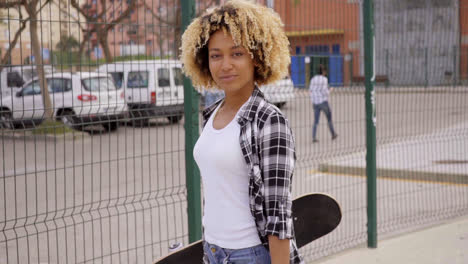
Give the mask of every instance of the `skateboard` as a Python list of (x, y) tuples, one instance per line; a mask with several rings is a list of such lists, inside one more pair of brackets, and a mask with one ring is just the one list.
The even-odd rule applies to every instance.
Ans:
[[(294, 200), (292, 206), (292, 210), (295, 235), (298, 248), (302, 247), (315, 240), (331, 232), (339, 225), (342, 216), (340, 207), (336, 200), (327, 194), (319, 193), (310, 193), (302, 196)], [(154, 262), (154, 264), (186, 264), (199, 262), (201, 263), (203, 256), (203, 248), (201, 239), (169, 254)]]

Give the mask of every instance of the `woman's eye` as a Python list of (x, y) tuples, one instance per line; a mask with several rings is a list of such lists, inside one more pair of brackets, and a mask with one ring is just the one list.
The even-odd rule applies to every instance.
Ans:
[(239, 52), (238, 52), (234, 53), (235, 58), (236, 57), (239, 57), (243, 55), (243, 53)]
[(209, 56), (211, 57), (209, 58), (214, 59), (219, 58), (219, 55), (215, 54)]

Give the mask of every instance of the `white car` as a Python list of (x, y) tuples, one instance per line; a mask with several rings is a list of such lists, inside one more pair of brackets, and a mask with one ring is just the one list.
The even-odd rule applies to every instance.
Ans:
[[(101, 124), (107, 130), (112, 131), (118, 129), (118, 122), (126, 115), (127, 107), (124, 97), (124, 93), (121, 89), (117, 89), (112, 79), (109, 75), (101, 73), (95, 73), (79, 72), (77, 73), (57, 73), (45, 75), (47, 82), (53, 107), (54, 117), (69, 126), (78, 129), (80, 129), (87, 125)], [(0, 123), (3, 127), (11, 129), (20, 124), (31, 123), (40, 123), (44, 118), (44, 109), (42, 96), (38, 78), (35, 78), (27, 83), (15, 94), (1, 99), (0, 110)]]
[[(38, 76), (37, 75), (36, 65), (20, 65), (18, 66), (5, 66), (0, 73), (0, 98), (6, 97), (16, 93), (25, 83)], [(49, 74), (55, 71), (53, 67), (49, 65), (44, 65), (43, 67), (45, 74)]]
[(260, 86), (260, 90), (264, 93), (266, 99), (280, 108), (284, 106), (286, 102), (294, 98), (294, 85), (292, 81), (289, 77), (285, 78), (268, 85)]

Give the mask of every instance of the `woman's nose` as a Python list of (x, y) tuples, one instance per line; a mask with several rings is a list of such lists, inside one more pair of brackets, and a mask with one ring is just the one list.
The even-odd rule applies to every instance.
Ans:
[(228, 57), (224, 57), (226, 58), (223, 58), (222, 62), (221, 69), (224, 71), (232, 69), (233, 66), (232, 63), (231, 59)]

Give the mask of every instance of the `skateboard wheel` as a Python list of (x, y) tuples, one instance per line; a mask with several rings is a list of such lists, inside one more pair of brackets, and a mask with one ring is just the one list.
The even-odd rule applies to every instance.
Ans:
[(169, 246), (169, 252), (173, 252), (177, 250), (182, 248), (183, 247), (182, 243), (178, 242), (176, 243), (175, 243)]

